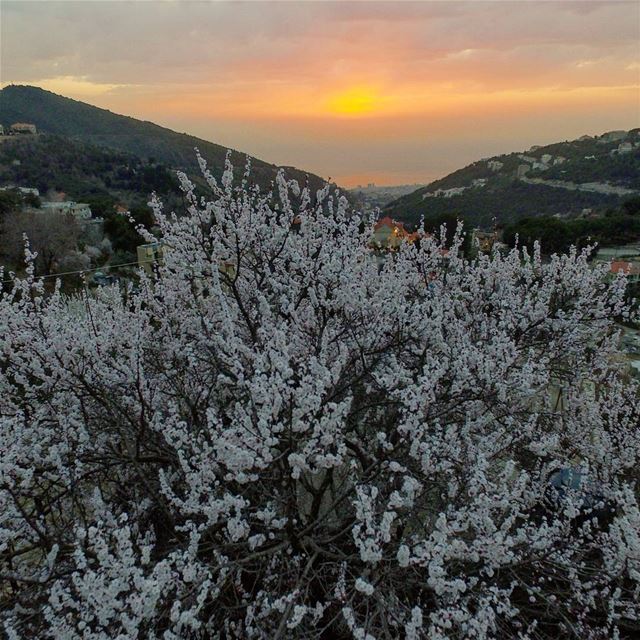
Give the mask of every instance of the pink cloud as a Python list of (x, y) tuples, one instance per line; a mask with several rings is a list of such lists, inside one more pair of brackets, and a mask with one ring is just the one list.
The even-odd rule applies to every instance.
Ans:
[[(354, 165), (340, 170), (355, 176), (367, 168), (391, 175), (399, 165), (410, 171), (432, 172), (434, 163), (461, 163), (469, 158), (463, 136), (474, 136), (473, 149), (496, 150), (496, 139), (511, 139), (511, 148), (518, 148), (531, 137), (531, 122), (535, 122), (541, 138), (561, 130), (583, 132), (637, 125), (639, 72), (640, 5), (634, 2), (287, 2), (157, 3), (3, 2), (1, 74), (4, 82), (31, 82), (75, 92), (72, 96), (123, 112), (192, 130), (224, 143), (287, 164), (297, 164), (325, 174), (348, 161)], [(329, 112), (336, 95), (352, 90), (370, 91), (374, 110), (348, 119)], [(374, 142), (387, 151), (345, 154), (343, 149)], [(437, 159), (431, 159), (433, 135), (447, 141), (450, 151), (438, 146)], [(293, 130), (298, 139), (294, 145), (286, 139)]]

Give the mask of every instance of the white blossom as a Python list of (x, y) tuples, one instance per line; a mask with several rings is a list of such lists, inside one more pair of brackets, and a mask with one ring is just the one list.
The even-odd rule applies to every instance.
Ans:
[[(236, 189), (229, 157), (219, 180), (197, 154), (210, 194), (205, 198), (185, 175), (179, 175), (188, 211), (167, 215), (157, 199), (151, 203), (166, 252), (154, 278), (141, 273), (139, 289), (103, 288), (70, 299), (34, 277), (34, 254), (26, 248), (26, 278), (13, 278), (0, 297), (0, 568), (2, 625), (8, 638), (163, 638), (412, 638), (622, 638), (637, 635), (640, 616), (639, 406), (637, 382), (626, 379), (619, 363), (617, 319), (638, 320), (625, 298), (624, 277), (608, 280), (605, 268), (590, 266), (588, 250), (542, 259), (538, 248), (466, 259), (459, 233), (444, 259), (440, 239), (402, 246), (379, 263), (370, 247), (371, 229), (329, 185), (315, 194), (279, 174), (269, 194), (251, 186), (248, 168)], [(585, 469), (577, 487), (552, 487), (553, 472)]]

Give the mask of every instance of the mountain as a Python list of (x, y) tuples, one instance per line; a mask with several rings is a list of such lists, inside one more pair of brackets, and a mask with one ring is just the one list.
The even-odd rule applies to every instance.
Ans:
[[(17, 121), (35, 124), (39, 132), (65, 136), (77, 141), (105, 147), (134, 155), (145, 161), (159, 162), (171, 168), (180, 169), (196, 175), (200, 173), (193, 147), (198, 147), (214, 176), (219, 179), (223, 172), (227, 148), (183, 133), (179, 133), (152, 123), (121, 115), (32, 86), (10, 85), (0, 90), (0, 123), (6, 128)], [(251, 158), (252, 180), (263, 188), (267, 188), (276, 175), (278, 167), (256, 158)], [(297, 179), (302, 186), (308, 181), (313, 191), (324, 186), (324, 180), (316, 175), (310, 174), (293, 167), (286, 167), (287, 178)], [(243, 173), (247, 155), (232, 149), (231, 160), (239, 177)]]
[(613, 131), (597, 136), (584, 136), (577, 140), (533, 147), (525, 152), (518, 152), (482, 159), (391, 202), (384, 208), (384, 213), (408, 224), (417, 224), (421, 216), (430, 217), (450, 213), (461, 215), (475, 225), (489, 227), (495, 221), (504, 224), (528, 217), (547, 216), (572, 217), (587, 209), (597, 213), (620, 205), (622, 201), (640, 193), (640, 128), (627, 131)]
[(180, 197), (178, 179), (164, 164), (155, 162), (150, 163), (132, 154), (94, 145), (57, 134), (4, 136), (0, 145), (0, 185), (14, 185), (38, 189), (43, 196), (52, 191), (65, 193), (70, 199), (85, 202), (89, 199), (100, 197), (132, 205), (146, 203), (151, 192), (156, 192), (168, 203), (167, 197), (173, 194), (173, 200)]

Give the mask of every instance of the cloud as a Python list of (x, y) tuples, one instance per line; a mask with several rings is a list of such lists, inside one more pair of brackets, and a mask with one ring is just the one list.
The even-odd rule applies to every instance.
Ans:
[[(323, 152), (343, 162), (338, 139), (361, 144), (360, 129), (392, 149), (411, 146), (413, 157), (425, 159), (414, 147), (412, 135), (422, 140), (425, 119), (430, 121), (431, 130), (447, 130), (452, 145), (470, 117), (488, 127), (485, 141), (490, 147), (489, 131), (498, 117), (510, 109), (521, 117), (509, 120), (512, 135), (521, 140), (533, 114), (546, 110), (555, 126), (563, 117), (569, 126), (580, 116), (584, 131), (622, 114), (628, 119), (638, 105), (638, 40), (640, 36), (640, 4), (633, 2), (478, 1), (466, 2), (16, 2), (2, 0), (0, 71), (2, 82), (33, 83), (116, 110), (168, 124), (179, 123), (184, 131), (196, 126), (224, 138), (231, 130), (239, 139), (231, 146), (261, 146), (252, 140), (270, 140), (272, 157), (287, 147), (281, 122), (294, 122), (302, 141), (317, 143), (316, 131), (335, 131), (335, 142)], [(390, 150), (387, 163), (401, 162)]]
[(319, 81), (345, 72), (400, 74), (421, 65), (473, 50), (513, 52), (522, 47), (565, 47), (587, 48), (595, 52), (618, 50), (637, 43), (638, 27), (632, 16), (640, 17), (640, 6), (627, 3), (484, 2), (416, 3), (392, 2), (250, 3), (117, 2), (83, 3), (73, 2), (21, 3), (3, 2), (2, 41), (2, 78), (21, 80), (61, 76), (82, 76), (95, 82), (114, 84), (149, 82), (228, 82), (241, 72), (250, 80), (265, 77), (282, 80), (294, 74)]

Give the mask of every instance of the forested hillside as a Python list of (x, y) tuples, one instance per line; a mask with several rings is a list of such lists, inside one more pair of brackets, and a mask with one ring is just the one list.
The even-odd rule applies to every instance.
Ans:
[(488, 227), (494, 223), (510, 223), (526, 217), (547, 216), (574, 217), (589, 209), (596, 213), (620, 206), (623, 201), (640, 192), (640, 129), (612, 132), (595, 137), (585, 136), (579, 140), (563, 142), (479, 160), (389, 204), (385, 209), (386, 213), (404, 222), (415, 224), (422, 217), (453, 213), (463, 216), (475, 225)]
[(511, 246), (515, 246), (517, 240), (518, 244), (530, 246), (536, 241), (540, 241), (546, 254), (568, 252), (572, 245), (583, 247), (589, 245), (622, 245), (640, 240), (640, 198), (635, 198), (624, 203), (620, 210), (611, 212), (605, 216), (589, 219), (575, 219), (563, 220), (551, 217), (525, 218), (507, 226), (504, 231), (504, 241)]
[[(31, 86), (10, 85), (0, 91), (0, 123), (6, 128), (15, 121), (34, 123), (39, 131), (71, 137), (76, 140), (110, 148), (135, 155), (142, 159), (161, 163), (172, 168), (178, 168), (199, 173), (194, 147), (198, 147), (215, 178), (222, 176), (227, 151), (226, 147), (182, 133), (176, 132), (149, 122), (117, 114)], [(252, 180), (263, 188), (269, 188), (279, 167), (252, 157)], [(307, 180), (314, 190), (322, 187), (324, 183), (321, 177), (287, 166), (287, 176), (304, 184)], [(246, 161), (246, 154), (233, 150), (231, 159), (238, 177), (242, 175)]]
[(41, 134), (37, 136), (17, 136), (4, 140), (0, 147), (0, 183), (36, 188), (43, 194), (50, 191), (63, 192), (71, 199), (82, 200), (95, 196), (118, 195), (128, 202), (132, 200), (148, 200), (149, 193), (154, 192), (164, 195), (179, 190), (176, 176), (164, 164), (145, 161), (133, 155), (70, 139), (60, 135)]

